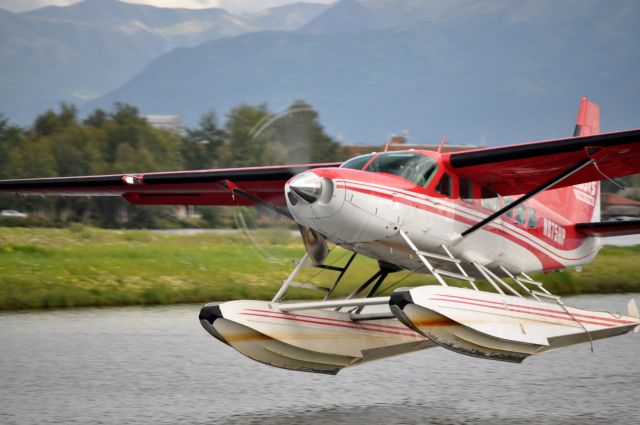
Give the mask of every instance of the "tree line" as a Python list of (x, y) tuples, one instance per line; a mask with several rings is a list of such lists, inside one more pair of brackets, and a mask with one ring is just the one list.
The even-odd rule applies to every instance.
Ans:
[[(220, 124), (214, 111), (205, 112), (196, 128), (184, 128), (179, 131), (164, 130), (152, 127), (133, 105), (116, 102), (111, 111), (97, 109), (84, 119), (80, 119), (75, 106), (63, 102), (57, 111), (49, 110), (37, 116), (31, 128), (23, 128), (13, 125), (0, 115), (0, 179), (66, 176), (184, 170), (339, 161), (345, 159), (345, 153), (338, 142), (326, 133), (318, 118), (318, 113), (307, 102), (295, 101), (285, 110), (279, 113), (272, 112), (264, 105), (241, 105), (233, 109), (226, 115), (224, 123)], [(133, 206), (118, 198), (53, 198), (1, 196), (0, 209), (16, 209), (28, 212), (33, 220), (49, 223), (86, 222), (106, 227), (152, 227), (161, 226), (171, 220), (173, 208)], [(203, 216), (210, 224), (216, 224), (219, 209), (202, 208)]]

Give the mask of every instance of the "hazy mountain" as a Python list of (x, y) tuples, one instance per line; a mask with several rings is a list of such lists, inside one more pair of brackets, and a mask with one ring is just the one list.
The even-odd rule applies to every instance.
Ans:
[(357, 0), (340, 0), (327, 10), (301, 27), (300, 31), (311, 33), (328, 34), (333, 34), (341, 32), (358, 32), (381, 28), (385, 25), (385, 21), (361, 2)]
[(127, 3), (116, 0), (86, 0), (66, 7), (51, 6), (25, 13), (28, 16), (85, 23), (120, 32), (134, 38), (150, 39), (155, 38), (159, 46), (165, 51), (176, 46), (197, 44), (210, 39), (239, 34), (253, 30), (248, 24), (241, 19), (221, 9), (216, 8), (202, 9), (181, 9), (163, 8), (147, 5)]
[[(408, 129), (414, 142), (435, 142), (444, 134), (451, 143), (506, 143), (571, 134), (579, 97), (586, 94), (603, 105), (603, 129), (637, 128), (640, 54), (640, 6), (636, 1), (572, 0), (534, 0), (517, 2), (499, 0), (342, 0), (329, 6), (299, 3), (245, 15), (233, 15), (219, 9), (192, 10), (168, 9), (122, 3), (115, 0), (88, 0), (69, 7), (49, 7), (21, 15), (0, 13), (0, 111), (19, 123), (28, 123), (38, 113), (62, 100), (81, 100), (109, 93), (84, 105), (85, 111), (120, 100), (136, 104), (146, 113), (179, 113), (187, 124), (194, 124), (202, 113), (213, 107), (221, 114), (242, 102), (267, 103), (273, 108), (284, 108), (294, 99), (305, 99), (318, 108), (330, 132), (351, 141), (381, 142), (391, 133)], [(254, 32), (266, 28), (286, 31)]]
[(269, 8), (265, 10), (256, 13), (241, 15), (241, 18), (257, 29), (264, 30), (295, 30), (303, 26), (329, 8), (328, 4), (312, 3), (298, 2), (300, 3), (293, 3), (278, 7)]
[[(391, 133), (408, 129), (414, 142), (435, 142), (445, 135), (451, 143), (511, 143), (531, 139), (558, 137), (571, 134), (580, 97), (587, 94), (603, 105), (603, 128), (611, 130), (638, 126), (640, 82), (637, 71), (640, 64), (639, 37), (635, 26), (640, 20), (639, 6), (635, 3), (587, 2), (555, 4), (541, 1), (510, 3), (496, 0), (484, 2), (482, 13), (442, 5), (429, 19), (421, 20), (429, 5), (406, 2), (415, 9), (415, 17), (402, 26), (372, 30), (330, 32), (327, 24), (318, 32), (262, 32), (211, 41), (192, 48), (180, 48), (158, 58), (124, 86), (87, 106), (107, 107), (114, 101), (132, 102), (148, 113), (178, 113), (189, 123), (195, 123), (199, 114), (213, 107), (221, 113), (242, 102), (258, 103), (267, 102), (272, 108), (282, 108), (295, 99), (305, 99), (318, 108), (330, 132), (352, 141), (381, 142)], [(335, 17), (335, 11), (343, 7), (353, 11), (369, 4), (346, 0), (338, 3), (308, 24)], [(372, 13), (380, 14), (385, 3), (390, 11), (397, 2), (376, 0)]]
[(203, 41), (265, 29), (296, 29), (322, 12), (328, 6), (309, 3), (297, 3), (249, 15), (235, 16), (221, 9), (212, 8), (203, 10), (173, 9), (126, 3), (115, 0), (86, 0), (66, 7), (50, 6), (22, 14), (16, 14), (0, 10), (0, 112), (19, 124), (29, 124), (37, 114), (64, 101), (79, 103), (104, 94), (122, 85), (153, 59), (175, 47), (196, 45)]
[(216, 8), (198, 9), (164, 8), (146, 5), (127, 3), (116, 0), (86, 0), (66, 7), (51, 6), (25, 13), (29, 16), (86, 23), (118, 31), (133, 37), (156, 37), (165, 51), (176, 46), (194, 45), (208, 40), (262, 30), (291, 30), (296, 29), (315, 17), (327, 8), (325, 4), (303, 3), (295, 3), (280, 7), (270, 8), (260, 12), (244, 15), (234, 15), (222, 9)]
[(155, 56), (145, 44), (131, 39), (122, 33), (84, 24), (67, 21), (55, 21), (10, 13), (0, 9), (0, 111), (18, 123), (30, 122), (37, 112), (42, 112), (46, 106), (55, 106), (61, 101), (77, 101), (98, 96), (124, 83)]

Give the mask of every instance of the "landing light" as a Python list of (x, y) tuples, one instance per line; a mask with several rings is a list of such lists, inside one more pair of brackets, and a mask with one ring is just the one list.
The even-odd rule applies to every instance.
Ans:
[(140, 177), (129, 175), (125, 175), (127, 176), (123, 176), (123, 181), (127, 184), (133, 185), (137, 184), (141, 184), (142, 182)]

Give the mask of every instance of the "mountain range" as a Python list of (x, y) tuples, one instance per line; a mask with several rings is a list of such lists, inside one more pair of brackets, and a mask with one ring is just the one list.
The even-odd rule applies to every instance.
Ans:
[(132, 103), (148, 114), (180, 114), (187, 125), (194, 124), (202, 113), (213, 108), (221, 115), (240, 103), (267, 104), (273, 109), (281, 109), (297, 98), (310, 102), (318, 111), (330, 134), (351, 142), (382, 143), (390, 134), (407, 130), (415, 143), (435, 143), (445, 134), (450, 143), (501, 144), (571, 135), (580, 96), (587, 95), (602, 105), (603, 130), (638, 127), (640, 83), (637, 70), (640, 63), (640, 5), (633, 1), (579, 0), (537, 0), (514, 2), (503, 0), (341, 0), (331, 5), (298, 3), (249, 15), (234, 15), (219, 9), (192, 10), (155, 8), (109, 0), (86, 0), (70, 7), (48, 7), (25, 14), (0, 13), (0, 113), (26, 125), (37, 113), (63, 99), (80, 103), (85, 112), (120, 101)]
[(323, 11), (327, 5), (310, 3), (296, 3), (251, 14), (237, 16), (218, 8), (202, 9), (174, 9), (127, 3), (116, 0), (86, 0), (69, 6), (51, 6), (20, 14), (16, 14), (0, 9), (0, 112), (21, 124), (28, 124), (39, 113), (64, 101), (79, 104), (107, 93), (125, 83), (152, 60), (176, 47), (196, 45), (204, 41), (251, 32), (267, 30), (293, 30), (303, 25)]

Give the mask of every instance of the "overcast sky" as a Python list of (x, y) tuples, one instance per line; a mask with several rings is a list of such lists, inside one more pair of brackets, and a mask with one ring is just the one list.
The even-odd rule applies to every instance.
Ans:
[[(131, 3), (141, 3), (164, 7), (202, 8), (211, 7), (221, 7), (231, 12), (238, 13), (250, 12), (265, 9), (269, 7), (278, 6), (302, 0), (122, 0)], [(21, 12), (49, 5), (69, 5), (77, 2), (80, 0), (0, 0), (0, 8), (16, 12)], [(336, 0), (303, 0), (308, 2), (325, 3), (330, 3)]]

